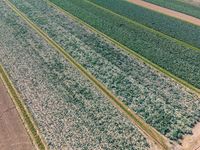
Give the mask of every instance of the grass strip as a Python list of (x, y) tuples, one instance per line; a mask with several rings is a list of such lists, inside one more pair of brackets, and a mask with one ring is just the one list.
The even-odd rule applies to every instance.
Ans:
[(7, 89), (9, 94), (15, 105), (16, 106), (21, 118), (25, 124), (26, 129), (30, 136), (33, 143), (36, 147), (38, 149), (43, 150), (47, 149), (47, 147), (42, 138), (40, 134), (39, 135), (39, 131), (34, 123), (32, 118), (25, 105), (20, 98), (20, 97), (17, 91), (14, 87), (14, 86), (9, 78), (9, 77), (2, 65), (0, 65), (0, 73), (3, 81)]

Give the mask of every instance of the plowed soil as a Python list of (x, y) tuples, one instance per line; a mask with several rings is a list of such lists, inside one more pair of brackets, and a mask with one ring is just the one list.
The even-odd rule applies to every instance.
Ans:
[(158, 12), (172, 17), (177, 18), (184, 21), (200, 26), (200, 19), (184, 14), (176, 11), (165, 8), (157, 5), (153, 4), (140, 0), (127, 0), (130, 2), (143, 7), (150, 9), (154, 11), (157, 11)]
[(9, 96), (9, 95), (1, 79), (0, 80), (0, 150), (33, 150), (34, 148), (26, 130), (20, 117), (16, 109), (14, 104)]

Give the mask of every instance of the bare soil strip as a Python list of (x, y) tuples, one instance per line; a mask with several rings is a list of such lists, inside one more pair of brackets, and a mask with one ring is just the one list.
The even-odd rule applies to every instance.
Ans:
[(20, 118), (15, 106), (10, 97), (1, 79), (0, 80), (0, 149), (3, 150), (31, 150), (35, 149), (33, 146), (29, 136), (28, 135), (21, 119)]
[(192, 130), (193, 134), (191, 135), (187, 135), (183, 138), (182, 143), (182, 149), (185, 150), (200, 150), (200, 123), (199, 123), (193, 128), (193, 132)]
[(200, 26), (200, 19), (184, 14), (176, 11), (165, 8), (157, 5), (153, 4), (140, 0), (127, 0), (130, 2), (143, 7), (147, 8), (151, 10), (156, 11), (163, 14), (179, 19), (193, 24), (199, 26)]

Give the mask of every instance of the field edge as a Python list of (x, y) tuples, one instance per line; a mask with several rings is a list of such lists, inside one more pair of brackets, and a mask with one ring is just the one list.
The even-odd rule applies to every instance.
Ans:
[(0, 77), (2, 80), (7, 90), (9, 95), (11, 98), (22, 121), (29, 136), (32, 142), (36, 149), (41, 150), (45, 150), (49, 149), (46, 147), (48, 147), (44, 141), (44, 140), (41, 135), (40, 136), (39, 130), (36, 125), (34, 121), (32, 116), (26, 107), (24, 103), (21, 99), (19, 95), (19, 94), (15, 88), (13, 84), (9, 78), (9, 77), (7, 73), (1, 64), (0, 65)]

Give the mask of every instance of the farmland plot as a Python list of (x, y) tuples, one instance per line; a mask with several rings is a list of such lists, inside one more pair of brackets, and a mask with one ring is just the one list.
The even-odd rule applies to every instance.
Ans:
[(67, 149), (119, 149), (141, 149), (145, 150), (149, 148), (149, 146), (145, 138), (131, 122), (127, 119), (111, 104), (107, 98), (103, 95), (84, 77), (50, 46), (33, 31), (28, 28), (1, 0), (0, 2), (0, 42), (0, 63), (4, 66), (16, 88), (20, 93), (21, 97), (30, 111), (50, 149), (60, 149), (64, 147)]
[(128, 22), (124, 19), (98, 8), (83, 0), (62, 0), (62, 2), (59, 0), (50, 0), (64, 9), (76, 16), (107, 35), (121, 43), (129, 48), (134, 51), (145, 57), (154, 63), (167, 70), (178, 77), (182, 79), (199, 88), (200, 88), (200, 51), (194, 51), (193, 49), (177, 44), (177, 43), (157, 34), (150, 32), (144, 28), (133, 24)]
[(163, 134), (174, 140), (180, 139), (182, 135), (191, 133), (191, 129), (200, 118), (200, 103), (199, 98), (171, 80), (160, 74), (151, 68), (140, 62), (135, 57), (134, 59), (120, 49), (119, 49), (94, 33), (76, 23), (68, 17), (61, 14), (52, 8), (50, 8), (44, 1), (20, 0), (16, 0), (12, 2), (21, 10), (35, 23), (48, 33), (48, 35), (58, 43), (72, 56), (89, 71), (100, 81), (103, 83), (127, 105), (136, 112), (148, 123), (154, 127)]
[(192, 5), (186, 4), (185, 2), (178, 0), (166, 0), (168, 1), (162, 0), (143, 0), (157, 5), (164, 7), (177, 11), (190, 15), (195, 17), (200, 18), (200, 13), (199, 9), (200, 5), (198, 4), (194, 6)]
[(172, 37), (188, 43), (195, 46), (200, 48), (200, 27), (185, 22), (153, 11), (130, 3), (125, 1), (126, 0), (89, 0), (92, 2), (108, 9), (112, 11), (128, 18), (132, 20), (154, 29)]

